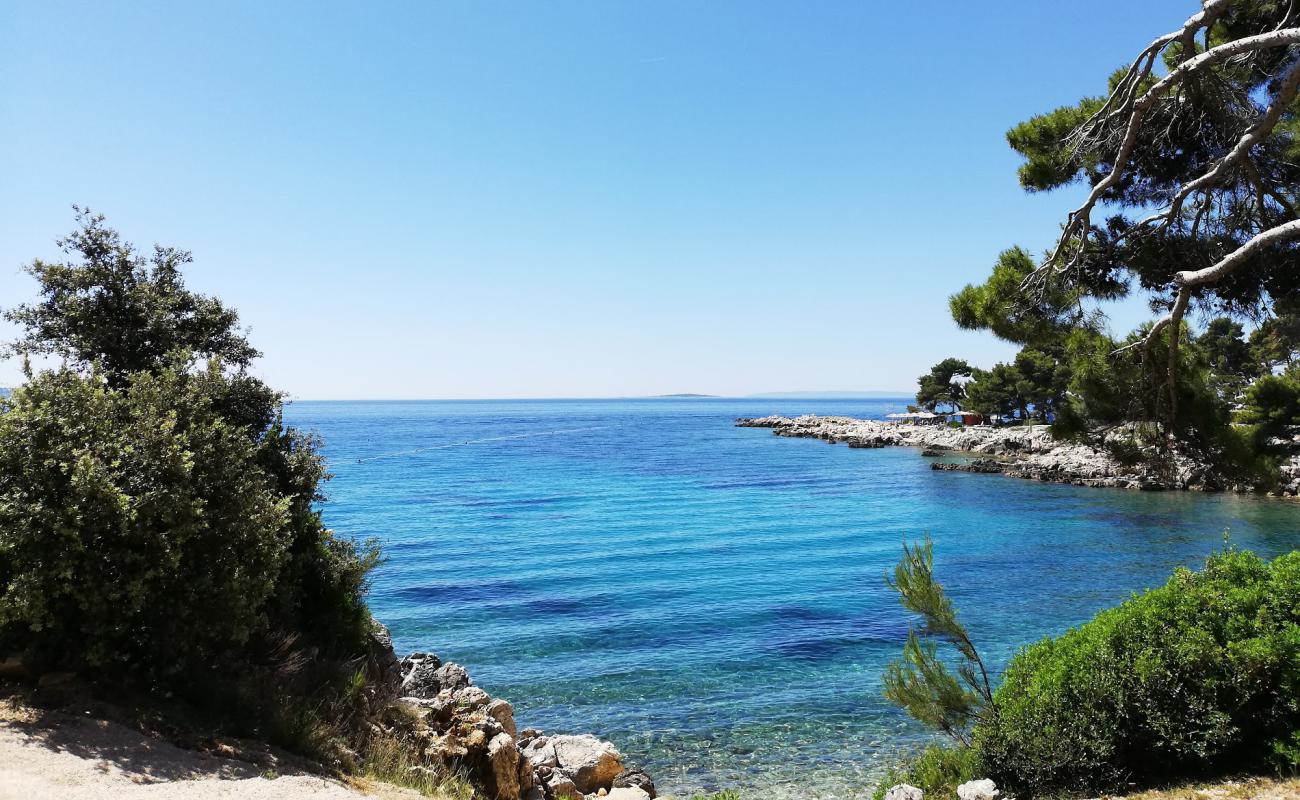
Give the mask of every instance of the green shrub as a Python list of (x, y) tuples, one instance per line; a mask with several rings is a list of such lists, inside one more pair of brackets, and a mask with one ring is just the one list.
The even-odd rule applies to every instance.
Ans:
[(959, 745), (945, 746), (934, 744), (923, 749), (915, 756), (889, 771), (877, 785), (872, 800), (881, 800), (890, 787), (905, 783), (922, 789), (927, 797), (955, 797), (957, 787), (963, 783), (982, 777), (979, 756), (973, 749)]
[(1067, 792), (1105, 792), (1133, 782), (1144, 784), (1222, 772), (1266, 768), (1294, 771), (1300, 764), (1297, 734), (1300, 730), (1300, 551), (1268, 563), (1247, 552), (1226, 552), (1212, 557), (1202, 572), (1179, 569), (1165, 586), (1135, 597), (1061, 637), (1035, 644), (1014, 657), (994, 698), (995, 711), (975, 727), (975, 746), (994, 779), (1018, 792), (1035, 796)]
[(80, 228), (61, 243), (79, 261), (31, 264), (43, 301), (6, 313), (25, 333), (8, 352), (61, 357), (61, 366), (27, 375), (27, 382), (0, 404), (0, 656), (18, 653), (38, 669), (72, 669), (113, 688), (167, 689), (207, 707), (237, 710), (242, 727), (321, 750), (349, 717), (357, 666), (371, 622), (364, 600), (367, 573), (378, 560), (377, 548), (337, 538), (322, 524), (316, 505), (326, 473), (317, 441), (282, 424), (282, 396), (245, 371), (256, 352), (241, 336), (234, 311), (186, 289), (178, 271), (189, 254), (161, 247), (147, 260), (92, 214), (79, 213)]
[(257, 463), (257, 439), (226, 420), (217, 406), (230, 387), (220, 378), (194, 381), (175, 371), (137, 376), (127, 390), (111, 391), (102, 381), (65, 370), (40, 374), (16, 391), (0, 423), (0, 568), (3, 572), (0, 625), (19, 634), (41, 661), (59, 665), (115, 669), (124, 664), (163, 675), (209, 660), (217, 653), (248, 640), (289, 556), (287, 507)]

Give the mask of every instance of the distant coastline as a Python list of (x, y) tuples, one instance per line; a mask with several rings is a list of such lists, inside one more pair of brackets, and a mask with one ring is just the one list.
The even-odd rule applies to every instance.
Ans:
[(700, 393), (681, 393), (650, 395), (647, 399), (685, 398), (734, 399), (734, 400), (763, 399), (784, 400), (788, 399), (807, 400), (897, 399), (912, 402), (913, 393), (905, 391), (872, 390), (868, 391), (836, 390), (834, 391), (790, 391), (757, 393), (731, 396)]
[[(941, 471), (961, 471), (1083, 486), (1153, 490), (1227, 491), (1250, 494), (1256, 490), (1248, 485), (1237, 485), (1214, 472), (1209, 466), (1179, 455), (1167, 471), (1155, 470), (1148, 462), (1120, 463), (1107, 451), (1085, 443), (1062, 441), (1053, 438), (1047, 425), (993, 427), (981, 426), (953, 427), (933, 425), (912, 425), (836, 416), (803, 415), (798, 417), (774, 416), (736, 419), (736, 427), (769, 428), (775, 435), (794, 438), (814, 438), (858, 448), (917, 447), (928, 457), (955, 457), (960, 460), (943, 460), (932, 463), (930, 468)], [(1278, 486), (1269, 494), (1292, 497), (1300, 496), (1300, 461), (1290, 459), (1283, 467)]]
[(708, 398), (716, 399), (722, 397), (718, 395), (695, 393), (675, 393), (671, 394), (650, 395), (648, 399), (688, 399), (697, 398), (701, 399)]
[(880, 399), (904, 399), (909, 403), (913, 401), (914, 392), (901, 391), (870, 390), (872, 391), (796, 391), (757, 393), (744, 396), (745, 399)]

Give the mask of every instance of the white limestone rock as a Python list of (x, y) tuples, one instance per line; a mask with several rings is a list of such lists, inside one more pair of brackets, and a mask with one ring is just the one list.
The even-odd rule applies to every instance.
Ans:
[(996, 800), (1001, 794), (992, 780), (988, 779), (981, 779), (964, 783), (958, 787), (957, 792), (959, 800)]
[(890, 788), (884, 796), (884, 800), (924, 800), (924, 793), (920, 788), (912, 786), (908, 784), (899, 784)]

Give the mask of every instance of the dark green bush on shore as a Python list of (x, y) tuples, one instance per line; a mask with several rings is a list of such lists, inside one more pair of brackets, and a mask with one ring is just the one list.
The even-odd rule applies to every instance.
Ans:
[(991, 778), (1031, 796), (1115, 790), (1131, 782), (1143, 784), (1253, 769), (1293, 771), (1300, 767), (1300, 551), (1268, 563), (1245, 551), (1213, 555), (1202, 572), (1179, 569), (1165, 586), (1140, 595), (1058, 638), (1034, 644), (1013, 659), (994, 698), (996, 710), (975, 729), (975, 747)]
[(178, 271), (189, 254), (160, 247), (146, 260), (96, 216), (79, 212), (80, 228), (60, 244), (77, 260), (65, 263), (35, 262), (28, 270), (39, 282), (42, 300), (7, 313), (26, 333), (8, 352), (59, 357), (61, 366), (29, 374), (26, 384), (0, 403), (0, 658), (15, 653), (37, 669), (75, 670), (107, 684), (172, 691), (210, 705), (237, 705), (246, 723), (287, 738), (307, 739), (322, 708), (345, 700), (365, 651), (371, 621), (363, 599), (367, 573), (379, 556), (372, 545), (358, 546), (326, 530), (314, 506), (326, 471), (315, 440), (282, 424), (282, 396), (245, 371), (256, 353), (236, 328), (237, 316), (216, 300), (187, 291)]
[[(970, 694), (951, 691), (956, 681), (938, 659), (916, 673), (904, 695), (887, 676), (887, 696), (936, 731), (950, 735), (953, 745), (932, 745), (885, 777), (876, 790), (879, 798), (891, 784), (908, 783), (950, 797), (958, 784), (976, 777), (990, 777), (1012, 794), (1029, 797), (1088, 796), (1146, 786), (1251, 772), (1300, 772), (1300, 550), (1267, 562), (1248, 552), (1229, 550), (1212, 556), (1201, 571), (1178, 569), (1166, 585), (1137, 596), (1057, 638), (1044, 640), (1015, 655), (992, 697), (972, 708)], [(938, 629), (925, 607), (942, 609), (944, 618), (956, 619), (949, 600), (933, 576), (928, 543), (906, 549), (894, 582), (907, 608), (921, 610), (930, 640)], [(916, 595), (932, 599), (918, 607)], [(917, 651), (912, 634), (907, 652)]]

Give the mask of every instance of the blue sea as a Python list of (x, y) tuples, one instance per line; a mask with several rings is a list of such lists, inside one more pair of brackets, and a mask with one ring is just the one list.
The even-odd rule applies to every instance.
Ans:
[(1177, 565), (1197, 566), (1225, 541), (1271, 556), (1300, 546), (1300, 504), (1261, 498), (1080, 488), (983, 475), (935, 471), (914, 449), (855, 449), (732, 426), (736, 416), (813, 413), (879, 418), (906, 405), (903, 400), (774, 400), (682, 399), (563, 401), (294, 402), (289, 421), (321, 435), (333, 474), (324, 519), (342, 535), (381, 538), (389, 560), (374, 575), (371, 608), (391, 629), (399, 651), (428, 650), (467, 666), (478, 685), (513, 702), (520, 725), (555, 732), (594, 732), (615, 742), (630, 761), (648, 768), (665, 794), (736, 786), (750, 798), (865, 798), (881, 769), (928, 735), (881, 697), (881, 670), (902, 648), (910, 621), (884, 582), (905, 540), (933, 537), (936, 568), (987, 660), (1000, 669), (1019, 647), (1065, 630), (1138, 591), (1161, 584)]

